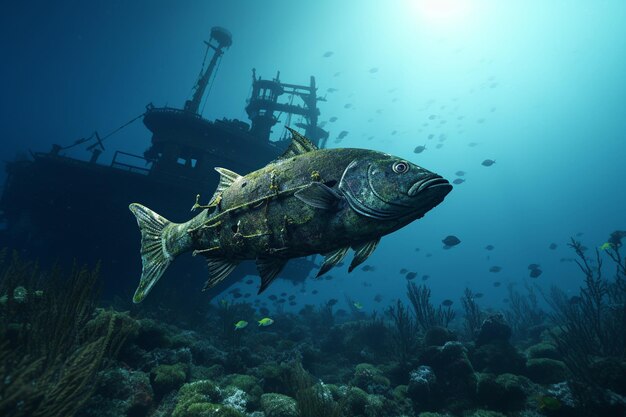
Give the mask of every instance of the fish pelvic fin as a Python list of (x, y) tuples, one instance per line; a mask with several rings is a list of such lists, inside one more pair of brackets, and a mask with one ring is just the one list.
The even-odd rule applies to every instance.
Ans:
[(175, 250), (177, 248), (168, 248), (166, 236), (166, 231), (176, 224), (171, 222), (143, 205), (134, 203), (129, 205), (130, 211), (135, 215), (141, 234), (141, 247), (142, 271), (140, 281), (133, 297), (133, 302), (138, 303), (142, 301), (160, 278), (179, 252)]
[(377, 246), (381, 238), (377, 238), (370, 241), (368, 241), (354, 247), (355, 253), (354, 257), (349, 267), (348, 272), (352, 272), (356, 267), (362, 263), (373, 253)]
[(350, 247), (343, 247), (335, 250), (329, 253), (325, 254), (325, 259), (321, 267), (316, 276), (316, 278), (320, 277), (331, 269), (336, 265), (343, 260), (349, 248)]

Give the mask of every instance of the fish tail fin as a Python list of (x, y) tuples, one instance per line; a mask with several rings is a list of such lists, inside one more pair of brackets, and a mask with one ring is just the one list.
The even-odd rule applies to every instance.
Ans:
[(133, 297), (133, 303), (140, 303), (156, 283), (161, 277), (167, 268), (174, 259), (177, 253), (171, 253), (166, 246), (166, 239), (165, 232), (173, 223), (146, 207), (137, 203), (129, 204), (130, 211), (135, 215), (141, 234), (141, 246), (142, 272), (139, 284)]

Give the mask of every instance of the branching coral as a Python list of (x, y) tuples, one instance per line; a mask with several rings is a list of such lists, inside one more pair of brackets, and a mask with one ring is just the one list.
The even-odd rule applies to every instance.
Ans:
[(596, 358), (601, 356), (623, 360), (626, 356), (626, 271), (624, 267), (626, 259), (621, 256), (618, 244), (607, 248), (606, 253), (616, 266), (616, 271), (613, 279), (608, 280), (603, 277), (603, 260), (599, 250), (595, 250), (596, 268), (592, 267), (591, 261), (585, 254), (581, 243), (572, 239), (569, 246), (574, 250), (578, 258), (576, 262), (586, 277), (578, 295), (570, 297), (557, 287), (553, 287), (546, 299), (553, 309), (552, 318), (558, 326), (558, 331), (553, 332), (553, 338), (564, 361), (576, 379), (588, 387), (601, 387), (602, 382), (593, 368)]
[(400, 362), (404, 364), (407, 363), (410, 357), (415, 351), (419, 343), (419, 329), (418, 324), (415, 319), (411, 316), (409, 308), (405, 306), (400, 300), (397, 300), (395, 306), (390, 306), (387, 310), (387, 314), (391, 317), (393, 324), (392, 330), (395, 352)]
[(448, 327), (449, 323), (454, 319), (455, 313), (450, 306), (442, 307), (441, 305), (436, 311), (430, 301), (431, 291), (425, 284), (419, 286), (412, 282), (407, 283), (407, 295), (412, 305), (416, 320), (420, 330), (425, 331), (435, 326)]
[(505, 313), (507, 321), (512, 327), (514, 337), (519, 340), (526, 339), (530, 336), (532, 332), (543, 324), (546, 318), (546, 314), (539, 306), (535, 290), (532, 286), (526, 284), (525, 286), (527, 293), (525, 296), (514, 289), (513, 285), (509, 285), (508, 289), (509, 297), (509, 308)]
[(470, 289), (466, 288), (463, 296), (460, 300), (464, 310), (464, 315), (465, 331), (469, 340), (473, 339), (477, 336), (482, 324), (483, 314), (478, 304), (476, 303), (474, 295)]

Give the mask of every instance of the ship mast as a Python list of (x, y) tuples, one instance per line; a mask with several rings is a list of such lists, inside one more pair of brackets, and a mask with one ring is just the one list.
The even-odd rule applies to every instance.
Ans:
[[(223, 54), (224, 53), (223, 49), (230, 47), (232, 43), (232, 39), (231, 35), (227, 30), (220, 27), (212, 27), (209, 41), (205, 41), (207, 48), (207, 54), (210, 49), (214, 49), (214, 53), (208, 66), (205, 72), (201, 74), (194, 88), (194, 92), (193, 97), (185, 102), (184, 110), (198, 114), (199, 106), (213, 72), (217, 63)], [(216, 44), (212, 44), (213, 40)]]

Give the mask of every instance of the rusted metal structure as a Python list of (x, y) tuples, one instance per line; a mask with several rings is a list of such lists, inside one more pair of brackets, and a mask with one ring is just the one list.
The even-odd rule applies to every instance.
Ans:
[[(252, 93), (245, 108), (251, 123), (235, 119), (207, 120), (198, 111), (225, 50), (232, 45), (232, 37), (226, 29), (213, 27), (204, 60), (210, 55), (209, 64), (201, 70), (191, 99), (187, 100), (182, 108), (146, 106), (146, 111), (119, 129), (140, 118), (152, 134), (150, 147), (140, 156), (117, 150), (110, 165), (98, 164), (98, 158), (104, 150), (103, 142), (109, 135), (101, 138), (97, 132), (66, 147), (54, 144), (50, 152), (33, 152), (30, 159), (6, 163), (7, 177), (0, 201), (0, 213), (4, 228), (0, 234), (1, 243), (8, 247), (23, 248), (44, 259), (78, 259), (89, 263), (102, 258), (104, 274), (124, 274), (129, 289), (135, 285), (141, 269), (138, 259), (139, 237), (127, 204), (139, 201), (162, 213), (173, 213), (172, 221), (186, 218), (197, 193), (210, 196), (217, 185), (218, 176), (212, 167), (221, 166), (243, 174), (259, 168), (276, 158), (288, 145), (286, 138), (270, 140), (271, 131), (282, 115), (297, 116), (302, 120), (297, 125), (321, 148), (329, 135), (317, 125), (319, 113), (315, 79), (311, 76), (309, 85), (282, 84), (278, 75), (272, 80), (261, 79), (252, 69)], [(64, 155), (64, 149), (85, 144), (93, 156), (87, 161)], [(301, 269), (295, 276), (302, 276), (302, 268), (310, 268), (312, 260), (303, 260), (293, 267)], [(241, 273), (257, 274), (252, 265)], [(200, 275), (195, 282), (202, 282), (205, 277)]]

